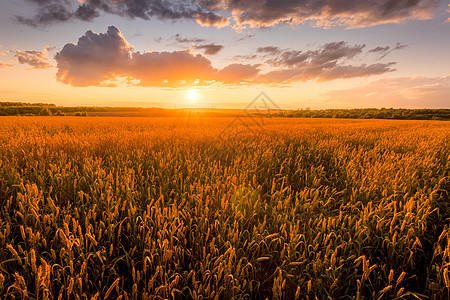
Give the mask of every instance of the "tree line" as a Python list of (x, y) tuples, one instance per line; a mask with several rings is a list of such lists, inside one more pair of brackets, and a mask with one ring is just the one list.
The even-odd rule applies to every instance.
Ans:
[[(393, 119), (416, 120), (450, 120), (450, 109), (414, 109), (392, 108), (383, 108), (379, 109), (375, 108), (351, 109), (329, 109), (313, 110), (307, 107), (306, 109), (288, 110), (283, 110), (275, 113), (271, 112), (269, 116), (296, 118), (338, 118), (361, 119)], [(15, 116), (19, 115), (26, 116), (63, 116), (67, 115), (80, 116), (88, 116), (89, 114), (102, 113), (133, 112), (150, 112), (152, 116), (165, 115), (171, 115), (171, 110), (159, 108), (121, 107), (77, 106), (73, 107), (57, 106), (53, 104), (39, 103), (9, 102), (0, 102), (0, 116)], [(234, 111), (237, 116), (243, 113)]]
[(271, 115), (295, 118), (340, 118), (363, 119), (393, 119), (416, 120), (450, 120), (450, 109), (405, 109), (383, 108), (379, 109), (375, 108), (351, 109), (331, 109), (313, 110), (306, 108), (308, 109), (302, 109), (279, 112)]

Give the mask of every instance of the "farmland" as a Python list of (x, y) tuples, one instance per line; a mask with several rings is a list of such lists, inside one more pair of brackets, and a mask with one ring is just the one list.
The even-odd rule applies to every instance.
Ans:
[(51, 299), (224, 299), (235, 298), (312, 299), (339, 298), (352, 299), (433, 297), (437, 299), (449, 297), (450, 235), (449, 223), (450, 159), (450, 123), (438, 121), (305, 119), (267, 118), (261, 125), (244, 118), (232, 124), (233, 118), (191, 118), (187, 116), (174, 118), (44, 117), (1, 117), (0, 125), (0, 298)]

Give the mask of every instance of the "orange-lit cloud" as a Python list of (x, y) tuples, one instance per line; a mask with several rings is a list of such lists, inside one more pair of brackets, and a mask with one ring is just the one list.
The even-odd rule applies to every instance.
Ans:
[(9, 63), (4, 63), (0, 62), (0, 69), (5, 69), (14, 67), (13, 66), (13, 64)]
[(386, 78), (375, 81), (362, 86), (344, 90), (337, 90), (328, 92), (324, 95), (329, 105), (345, 107), (354, 107), (367, 106), (367, 102), (373, 107), (389, 107), (428, 108), (450, 108), (450, 75), (431, 78), (420, 76), (414, 77), (392, 78)]
[[(12, 51), (10, 50), (1, 50), (0, 52), (0, 56), (5, 56)], [(1, 44), (0, 46), (0, 50), (2, 48)]]
[(48, 52), (50, 48), (46, 46), (43, 51), (25, 51), (17, 50), (15, 56), (20, 64), (26, 64), (30, 65), (32, 69), (47, 69), (52, 68), (55, 66), (50, 63), (50, 59), (48, 57)]
[(157, 52), (141, 53), (137, 52), (133, 53), (127, 68), (122, 76), (127, 76), (139, 80), (139, 86), (167, 86), (171, 87), (199, 85), (204, 85), (206, 81), (214, 80), (216, 70), (211, 66), (211, 62), (206, 58), (199, 54), (195, 55), (186, 51), (177, 51), (175, 52)]
[[(38, 12), (34, 17), (28, 18), (21, 16), (16, 17), (18, 21), (31, 26), (47, 25), (57, 22), (63, 22), (73, 19), (89, 21), (100, 16), (102, 12), (132, 18), (150, 19), (155, 18), (169, 20), (192, 20), (203, 26), (210, 26), (223, 27), (232, 24), (235, 28), (248, 27), (267, 27), (282, 23), (298, 24), (309, 23), (314, 26), (322, 27), (343, 26), (348, 28), (357, 27), (364, 27), (388, 23), (397, 23), (412, 19), (428, 19), (433, 16), (439, 0), (370, 0), (366, 1), (354, 0), (337, 1), (333, 0), (275, 0), (184, 0), (79, 0), (78, 7), (74, 8), (71, 2), (66, 0), (30, 0), (38, 6)], [(222, 14), (231, 15), (230, 19)]]
[(230, 85), (244, 83), (252, 83), (250, 82), (258, 83), (259, 79), (258, 80), (260, 69), (260, 65), (258, 64), (254, 65), (234, 63), (227, 66), (222, 69), (217, 73), (216, 80)]
[(170, 52), (152, 52), (142, 53), (133, 51), (133, 47), (129, 44), (116, 27), (110, 26), (107, 32), (99, 34), (89, 31), (75, 44), (67, 44), (55, 57), (58, 69), (57, 78), (61, 82), (75, 86), (104, 86), (117, 78), (127, 78), (129, 82), (136, 82), (139, 86), (172, 87), (202, 85), (208, 85), (214, 83), (229, 85), (252, 84), (288, 84), (293, 82), (317, 79), (322, 81), (343, 78), (363, 77), (380, 74), (392, 71), (391, 67), (393, 63), (351, 65), (347, 62), (361, 53), (365, 45), (350, 45), (344, 42), (328, 43), (316, 50), (303, 51), (281, 49), (274, 47), (260, 48), (256, 51), (262, 55), (269, 70), (264, 70), (262, 64), (241, 64), (233, 63), (221, 69), (217, 69), (212, 66), (211, 61), (204, 56), (187, 50)]
[(230, 19), (219, 15), (212, 12), (204, 13), (200, 13), (200, 12), (196, 14), (195, 21), (199, 24), (203, 26), (210, 27), (216, 27), (221, 28), (229, 25), (230, 23)]

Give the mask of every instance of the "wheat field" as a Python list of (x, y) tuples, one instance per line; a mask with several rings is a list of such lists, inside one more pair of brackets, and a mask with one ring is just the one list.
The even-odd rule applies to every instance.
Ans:
[(9, 299), (340, 299), (402, 299), (422, 298), (441, 299), (449, 297), (450, 237), (449, 221), (450, 211), (450, 123), (438, 121), (299, 119), (268, 118), (257, 124), (248, 119), (212, 118), (2, 117), (0, 123), (0, 298)]

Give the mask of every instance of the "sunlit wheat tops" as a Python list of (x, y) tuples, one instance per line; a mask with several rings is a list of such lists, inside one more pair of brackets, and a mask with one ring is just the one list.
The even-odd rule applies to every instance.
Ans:
[(450, 257), (449, 199), (450, 123), (434, 121), (380, 121), (267, 119), (263, 130), (235, 130), (240, 134), (220, 139), (221, 132), (231, 119), (121, 118), (42, 118), (0, 118), (0, 298), (19, 299), (273, 299), (317, 298), (376, 299), (422, 298), (426, 295), (436, 299), (448, 298), (450, 288), (449, 271)]

